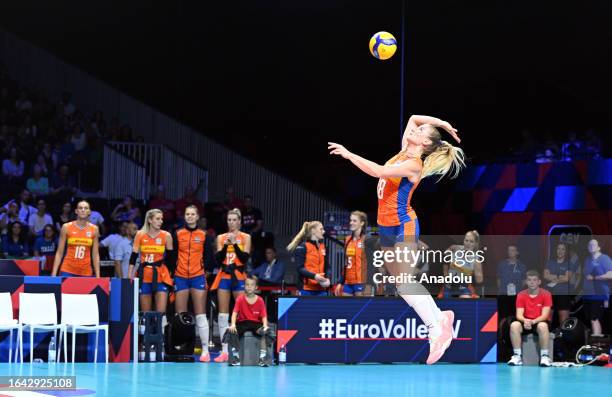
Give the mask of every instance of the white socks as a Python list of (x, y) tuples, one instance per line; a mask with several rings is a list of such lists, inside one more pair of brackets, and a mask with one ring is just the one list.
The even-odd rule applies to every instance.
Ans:
[(196, 317), (196, 324), (202, 347), (202, 355), (208, 354), (209, 329), (209, 325), (205, 314), (197, 314)]
[(521, 356), (522, 354), (522, 349), (520, 348), (516, 349), (513, 349), (513, 354), (516, 355)]
[(429, 328), (429, 337), (436, 337), (441, 335), (441, 330), (440, 323), (441, 313), (430, 295), (409, 295), (403, 294), (401, 296), (416, 312), (424, 323)]
[[(218, 316), (218, 322), (220, 337), (222, 341), (223, 339), (223, 335), (224, 337), (225, 333), (229, 327), (229, 314), (227, 313), (219, 313)], [(228, 352), (228, 344), (226, 343), (222, 343), (222, 352), (227, 354)]]

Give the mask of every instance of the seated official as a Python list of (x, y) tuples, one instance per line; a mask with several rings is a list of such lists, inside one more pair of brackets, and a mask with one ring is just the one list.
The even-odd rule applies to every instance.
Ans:
[(255, 335), (261, 336), (259, 362), (259, 366), (267, 366), (267, 342), (266, 335), (269, 328), (266, 309), (263, 299), (254, 293), (257, 287), (257, 282), (254, 278), (249, 276), (245, 281), (245, 294), (239, 295), (236, 299), (231, 319), (231, 324), (226, 334), (231, 354), (230, 365), (235, 366), (240, 365), (240, 357), (239, 353), (240, 343), (239, 339), (249, 330)]
[(276, 249), (273, 247), (268, 247), (265, 251), (265, 261), (258, 267), (251, 272), (251, 276), (256, 277), (259, 285), (281, 285), (285, 274), (285, 264), (277, 260), (276, 255)]
[(540, 288), (541, 281), (538, 272), (531, 270), (526, 273), (527, 278), (526, 283), (528, 288), (522, 291), (517, 295), (516, 302), (516, 317), (510, 321), (510, 337), (513, 349), (513, 355), (508, 363), (509, 365), (518, 366), (522, 365), (522, 335), (530, 333), (537, 333), (540, 346), (540, 366), (550, 367), (551, 363), (549, 356), (548, 344), (549, 340), (549, 322), (551, 311), (553, 305), (551, 293), (544, 289)]

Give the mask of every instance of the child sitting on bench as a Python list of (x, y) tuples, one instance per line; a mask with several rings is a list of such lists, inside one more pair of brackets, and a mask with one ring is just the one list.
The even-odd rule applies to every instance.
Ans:
[(255, 294), (257, 283), (256, 279), (252, 277), (248, 277), (245, 281), (245, 293), (237, 297), (231, 319), (231, 325), (226, 333), (231, 352), (230, 365), (235, 366), (240, 364), (239, 350), (240, 342), (239, 337), (241, 338), (245, 332), (250, 331), (255, 335), (261, 335), (259, 362), (259, 366), (268, 366), (267, 361), (267, 352), (266, 335), (269, 328), (264, 300), (259, 296)]

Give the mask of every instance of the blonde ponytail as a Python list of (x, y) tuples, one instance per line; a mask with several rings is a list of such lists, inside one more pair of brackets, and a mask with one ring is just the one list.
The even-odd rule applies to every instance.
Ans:
[(312, 221), (310, 222), (306, 221), (300, 230), (286, 248), (289, 252), (293, 252), (300, 243), (305, 240), (310, 238), (311, 234), (311, 230), (315, 227), (322, 224), (318, 221)]
[(440, 140), (436, 141), (433, 136), (431, 148), (424, 153), (425, 158), (423, 163), (422, 178), (434, 175), (439, 175), (440, 177), (438, 181), (448, 174), (452, 178), (457, 177), (461, 169), (465, 167), (465, 158), (463, 150), (458, 147), (456, 147), (445, 141)]

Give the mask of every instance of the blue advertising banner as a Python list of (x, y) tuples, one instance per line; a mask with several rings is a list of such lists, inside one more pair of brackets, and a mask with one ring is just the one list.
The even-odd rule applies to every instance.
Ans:
[[(369, 297), (280, 297), (278, 304), (278, 347), (285, 345), (288, 363), (349, 363), (372, 362), (424, 362), (427, 358), (429, 350), (426, 327), (414, 311), (400, 298)], [(453, 342), (440, 361), (464, 363), (496, 362), (497, 352), (497, 301), (493, 299), (445, 299), (436, 301), (441, 310), (452, 310), (455, 314)]]

